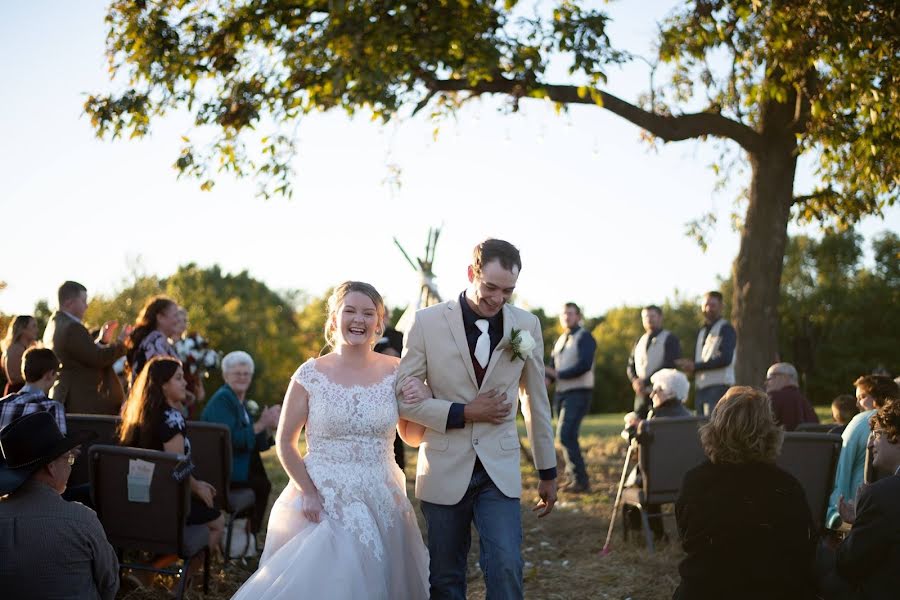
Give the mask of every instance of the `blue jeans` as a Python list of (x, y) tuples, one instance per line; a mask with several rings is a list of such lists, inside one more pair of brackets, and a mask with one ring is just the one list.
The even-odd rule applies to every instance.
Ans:
[(588, 478), (578, 439), (581, 422), (587, 413), (591, 404), (592, 394), (592, 389), (575, 389), (557, 393), (555, 399), (558, 415), (558, 425), (557, 436), (563, 448), (563, 454), (566, 465), (566, 472), (568, 476), (579, 484), (588, 484)]
[(716, 404), (731, 386), (727, 385), (714, 385), (705, 388), (697, 389), (695, 393), (695, 402), (696, 414), (699, 416), (710, 416)]
[(430, 600), (465, 600), (467, 559), (471, 541), (471, 525), (473, 521), (480, 537), (480, 565), (484, 574), (487, 600), (520, 600), (524, 597), (523, 586), (523, 562), (521, 556), (522, 533), (520, 499), (504, 496), (492, 481), (478, 459), (464, 497), (456, 505), (443, 505), (420, 501), (426, 523), (428, 547), (430, 556)]

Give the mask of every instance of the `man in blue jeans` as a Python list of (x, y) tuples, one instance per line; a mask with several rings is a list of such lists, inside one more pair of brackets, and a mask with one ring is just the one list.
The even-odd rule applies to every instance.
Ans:
[(705, 325), (699, 330), (695, 350), (695, 359), (677, 359), (676, 366), (687, 374), (694, 374), (695, 396), (695, 408), (698, 416), (709, 416), (717, 403), (729, 388), (735, 384), (735, 374), (734, 369), (736, 346), (736, 333), (732, 325), (722, 317), (724, 305), (722, 294), (717, 291), (710, 291), (705, 296), (701, 309)]
[(546, 371), (549, 378), (556, 380), (555, 404), (558, 417), (557, 435), (562, 445), (568, 480), (560, 489), (570, 493), (584, 493), (591, 490), (578, 439), (581, 422), (590, 408), (594, 384), (593, 368), (596, 343), (591, 334), (581, 326), (582, 318), (581, 309), (574, 303), (568, 302), (559, 320), (567, 332), (556, 341), (551, 357), (551, 365)]

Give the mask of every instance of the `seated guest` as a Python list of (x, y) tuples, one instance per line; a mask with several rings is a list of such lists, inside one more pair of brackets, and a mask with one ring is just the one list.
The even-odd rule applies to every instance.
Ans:
[(848, 500), (854, 500), (860, 485), (864, 482), (866, 449), (870, 432), (869, 420), (874, 415), (876, 410), (884, 405), (887, 399), (900, 397), (900, 387), (887, 376), (875, 375), (866, 375), (855, 380), (857, 402), (862, 412), (853, 417), (842, 434), (843, 443), (835, 475), (835, 484), (829, 502), (826, 523), (829, 528), (838, 529), (842, 522), (839, 512), (839, 502), (842, 497)]
[(247, 409), (247, 392), (252, 382), (254, 363), (250, 355), (242, 350), (228, 353), (222, 360), (221, 367), (225, 384), (213, 394), (203, 411), (201, 420), (224, 424), (231, 430), (232, 452), (232, 486), (236, 488), (251, 488), (256, 498), (254, 513), (250, 520), (251, 531), (256, 534), (260, 529), (272, 487), (260, 458), (260, 452), (269, 449), (274, 443), (271, 433), (277, 426), (280, 413), (278, 405), (264, 409), (255, 424)]
[(685, 417), (692, 416), (691, 412), (683, 405), (689, 393), (690, 384), (685, 374), (675, 369), (661, 369), (652, 375), (650, 379), (651, 385), (651, 397), (652, 405), (649, 419), (664, 417)]
[(149, 360), (156, 356), (166, 356), (179, 358), (175, 348), (169, 341), (170, 337), (174, 338), (177, 333), (180, 320), (178, 313), (179, 307), (173, 300), (164, 296), (154, 296), (148, 300), (140, 312), (133, 330), (125, 342), (126, 350), (127, 369), (130, 374), (130, 382), (133, 384), (138, 375)]
[[(648, 416), (649, 422), (656, 418), (677, 417), (692, 417), (692, 413), (682, 404), (687, 397), (690, 389), (690, 384), (685, 374), (675, 369), (661, 369), (653, 374), (650, 379), (651, 389), (650, 397), (651, 403)], [(656, 541), (663, 541), (667, 540), (663, 524), (660, 505), (647, 504), (645, 508), (649, 514), (648, 521)], [(637, 419), (637, 413), (629, 413), (633, 418), (628, 421), (628, 426), (635, 428), (635, 438), (639, 443), (644, 441), (648, 435), (648, 427), (645, 421)], [(641, 529), (640, 511), (633, 507), (629, 507), (625, 512), (629, 528)], [(628, 481), (628, 485), (640, 485), (640, 470), (635, 468), (633, 480)]]
[(834, 399), (831, 405), (833, 419), (836, 425), (828, 432), (839, 435), (842, 435), (846, 427), (853, 417), (859, 413), (856, 399), (853, 395), (847, 394), (841, 394)]
[(214, 505), (215, 488), (207, 482), (198, 480), (192, 476), (191, 445), (185, 434), (186, 426), (182, 411), (186, 392), (186, 386), (180, 361), (169, 357), (154, 357), (147, 363), (135, 382), (126, 401), (118, 436), (120, 445), (168, 452), (187, 456), (187, 468), (179, 472), (179, 481), (189, 477), (191, 493), (191, 507), (186, 524), (206, 524), (210, 532), (209, 543), (211, 551), (218, 549), (224, 527), (224, 518)]
[(874, 464), (879, 471), (891, 474), (861, 489), (856, 504), (847, 503), (842, 506), (844, 520), (853, 524), (850, 532), (837, 548), (834, 558), (838, 580), (828, 579), (823, 587), (826, 598), (885, 599), (896, 598), (900, 589), (900, 399), (889, 401), (870, 418), (872, 433), (869, 445)]
[(81, 598), (114, 600), (119, 586), (117, 558), (95, 513), (78, 502), (67, 502), (62, 499), (75, 457), (72, 450), (94, 436), (86, 431), (75, 437), (64, 437), (50, 413), (42, 411), (20, 417), (0, 431), (0, 446), (6, 464), (0, 467), (0, 559), (0, 596), (11, 599)]
[(0, 351), (3, 355), (0, 359), (0, 364), (8, 382), (2, 395), (7, 395), (17, 391), (26, 383), (22, 374), (22, 360), (24, 353), (36, 343), (38, 336), (38, 325), (34, 317), (29, 315), (21, 315), (14, 318), (10, 323), (6, 336), (0, 344)]
[(49, 398), (48, 394), (56, 380), (59, 369), (59, 362), (52, 350), (44, 348), (31, 348), (24, 353), (22, 371), (26, 382), (19, 392), (8, 395), (0, 400), (0, 430), (19, 417), (35, 412), (42, 411), (50, 412), (60, 429), (65, 435), (66, 429), (65, 409), (62, 404)]
[(782, 425), (785, 431), (794, 431), (800, 423), (819, 423), (819, 419), (809, 401), (798, 388), (798, 375), (794, 366), (789, 363), (774, 363), (768, 370), (765, 382), (765, 387), (772, 405), (776, 422)]
[(805, 600), (815, 598), (811, 567), (815, 550), (815, 528), (803, 489), (795, 478), (774, 464), (782, 443), (783, 431), (774, 421), (770, 402), (764, 393), (748, 387), (732, 387), (716, 405), (709, 422), (700, 428), (701, 443), (709, 460), (689, 471), (685, 476), (675, 509), (677, 522), (686, 556), (679, 565), (681, 580), (672, 600)]

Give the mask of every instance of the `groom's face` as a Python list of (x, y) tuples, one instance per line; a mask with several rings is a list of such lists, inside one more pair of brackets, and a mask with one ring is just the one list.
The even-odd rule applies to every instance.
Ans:
[(470, 286), (467, 296), (471, 307), (479, 316), (490, 317), (496, 315), (510, 298), (514, 292), (519, 272), (518, 268), (514, 266), (512, 271), (503, 268), (497, 259), (484, 265), (480, 274), (476, 273), (472, 265), (468, 267), (468, 275)]

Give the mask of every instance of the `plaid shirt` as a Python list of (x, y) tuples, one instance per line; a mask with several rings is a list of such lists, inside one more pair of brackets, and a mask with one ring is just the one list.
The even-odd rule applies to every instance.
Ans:
[(26, 384), (19, 392), (0, 398), (0, 429), (5, 427), (14, 420), (25, 415), (41, 411), (48, 411), (53, 415), (62, 433), (66, 435), (66, 426), (65, 411), (62, 404), (49, 398), (40, 390), (32, 388)]

